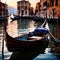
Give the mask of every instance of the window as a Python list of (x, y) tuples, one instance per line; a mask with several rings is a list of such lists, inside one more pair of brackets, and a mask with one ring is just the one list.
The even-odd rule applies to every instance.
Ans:
[(27, 6), (25, 6), (25, 10), (27, 10)]
[(17, 3), (20, 4), (20, 2)]
[(18, 6), (18, 10), (20, 10), (20, 6)]
[(56, 9), (52, 9), (52, 13), (54, 17), (57, 13)]
[(54, 6), (54, 0), (50, 0), (50, 6)]
[(24, 2), (22, 0), (22, 5), (24, 5)]
[(0, 15), (1, 17), (1, 13), (0, 11)]
[(58, 0), (55, 0), (55, 5), (58, 6)]
[(22, 4), (21, 9), (24, 10), (24, 6)]
[(27, 14), (27, 11), (25, 11), (25, 14)]

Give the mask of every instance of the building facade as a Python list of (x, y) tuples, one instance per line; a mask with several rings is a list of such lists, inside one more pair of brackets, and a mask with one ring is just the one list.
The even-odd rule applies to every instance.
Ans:
[(29, 16), (30, 12), (30, 7), (31, 3), (30, 5), (29, 1), (21, 0), (22, 1), (18, 1), (17, 4), (17, 12), (19, 16)]
[(46, 12), (47, 14), (47, 18), (54, 18), (52, 17), (57, 18), (59, 18), (60, 16), (60, 0), (42, 0), (40, 1), (41, 7), (41, 14), (43, 14), (43, 16), (46, 16)]
[(32, 7), (30, 7), (30, 16), (34, 15), (34, 8)]
[(39, 1), (36, 5), (35, 14), (37, 17), (40, 17), (40, 3)]
[(40, 17), (45, 18), (46, 12), (46, 7), (47, 9), (46, 4), (46, 0), (40, 0), (40, 6), (41, 4), (40, 11)]
[[(54, 17), (58, 17), (56, 18), (60, 17), (60, 0), (50, 0), (48, 1), (49, 5), (49, 10), (48, 8), (49, 12), (51, 18), (53, 16)], [(50, 2), (50, 3), (49, 4), (49, 2)]]
[(8, 16), (8, 8), (6, 3), (2, 3), (0, 0), (0, 17), (3, 17)]

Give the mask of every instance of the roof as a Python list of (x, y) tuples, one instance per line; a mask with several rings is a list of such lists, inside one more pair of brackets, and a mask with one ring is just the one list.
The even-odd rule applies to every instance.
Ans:
[(32, 4), (28, 1), (17, 1), (17, 3), (25, 2), (30, 4), (30, 5)]
[(0, 5), (7, 5), (7, 4), (0, 1)]

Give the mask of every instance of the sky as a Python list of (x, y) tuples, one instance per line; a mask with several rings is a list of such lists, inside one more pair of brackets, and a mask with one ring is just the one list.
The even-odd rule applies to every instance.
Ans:
[[(17, 8), (17, 1), (22, 1), (20, 0), (1, 0), (4, 4), (5, 2), (10, 6)], [(37, 2), (40, 2), (40, 0), (30, 0), (28, 1), (32, 4), (30, 5), (35, 8)]]

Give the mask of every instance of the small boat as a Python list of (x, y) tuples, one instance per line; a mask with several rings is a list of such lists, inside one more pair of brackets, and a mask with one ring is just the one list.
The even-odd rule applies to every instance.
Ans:
[[(6, 40), (5, 41), (6, 41), (6, 44), (8, 51), (10, 51), (10, 52), (14, 52), (14, 51), (20, 51), (20, 50), (24, 50), (24, 51), (27, 50), (28, 51), (28, 50), (35, 50), (35, 49), (38, 49), (39, 46), (40, 50), (45, 50), (45, 48), (47, 47), (48, 44), (48, 39), (47, 36), (48, 36), (48, 33), (47, 30), (44, 25), (44, 28), (41, 28), (41, 27), (37, 28), (34, 31), (27, 34), (24, 34), (24, 35), (18, 37), (15, 37), (15, 38), (12, 37), (6, 32)], [(45, 24), (44, 24), (45, 25)], [(42, 33), (43, 32), (43, 33)]]

